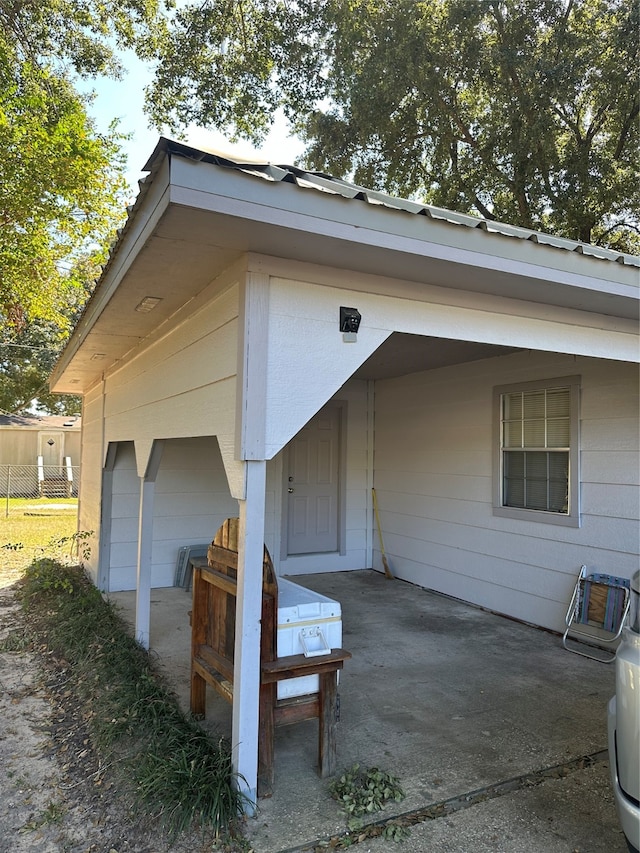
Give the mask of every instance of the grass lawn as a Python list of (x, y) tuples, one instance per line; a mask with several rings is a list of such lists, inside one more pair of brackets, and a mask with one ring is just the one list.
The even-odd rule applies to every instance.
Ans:
[(77, 499), (58, 499), (36, 498), (26, 499), (14, 498), (9, 500), (7, 517), (7, 500), (3, 501), (0, 513), (0, 587), (8, 586), (22, 576), (25, 569), (35, 559), (44, 555), (63, 559), (69, 555), (70, 543), (60, 546), (51, 543), (63, 538), (72, 536), (77, 530)]

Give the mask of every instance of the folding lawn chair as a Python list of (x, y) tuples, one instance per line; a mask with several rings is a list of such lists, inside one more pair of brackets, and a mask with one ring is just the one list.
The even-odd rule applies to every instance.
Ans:
[(628, 615), (630, 606), (630, 579), (599, 573), (587, 574), (587, 568), (583, 564), (579, 573), (565, 619), (566, 629), (563, 635), (563, 645), (567, 650), (594, 660), (607, 663), (614, 661), (618, 641)]

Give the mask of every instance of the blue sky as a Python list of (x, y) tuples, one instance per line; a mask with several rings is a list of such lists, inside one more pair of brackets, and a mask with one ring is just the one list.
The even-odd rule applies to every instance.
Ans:
[[(122, 80), (103, 79), (79, 85), (82, 91), (95, 91), (95, 98), (89, 110), (96, 123), (98, 130), (104, 132), (115, 117), (120, 120), (119, 129), (124, 133), (131, 134), (131, 139), (124, 146), (128, 161), (127, 176), (134, 198), (138, 190), (137, 182), (143, 174), (141, 170), (156, 145), (160, 132), (149, 128), (147, 118), (144, 113), (144, 87), (150, 81), (152, 72), (131, 53), (120, 55), (128, 71)], [(261, 159), (276, 163), (291, 163), (302, 153), (303, 147), (300, 141), (287, 135), (286, 121), (282, 120), (276, 122), (271, 133), (258, 151), (245, 141), (233, 145), (221, 134), (192, 126), (186, 132), (186, 142), (197, 147), (204, 147), (241, 158)]]

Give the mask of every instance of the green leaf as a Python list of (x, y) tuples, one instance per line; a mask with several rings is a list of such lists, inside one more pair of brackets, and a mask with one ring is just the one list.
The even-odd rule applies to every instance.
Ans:
[(296, 4), (263, 0), (221, 4), (189, 0), (154, 44), (158, 72), (148, 91), (149, 116), (159, 127), (166, 123), (178, 130), (192, 122), (256, 142), (264, 138), (279, 107), (307, 145), (305, 165), (376, 188), (481, 216), (628, 251), (639, 251), (640, 183), (637, 179), (640, 94), (632, 69), (639, 66), (640, 5), (623, 0), (508, 0), (481, 2), (461, 0), (305, 0)]

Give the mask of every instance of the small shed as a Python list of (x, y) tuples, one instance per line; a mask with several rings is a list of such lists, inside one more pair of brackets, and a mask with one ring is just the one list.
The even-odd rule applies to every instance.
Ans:
[(233, 758), (250, 795), (256, 790), (262, 563), (266, 542), (278, 576), (382, 567), (372, 499), (375, 486), (385, 546), (396, 577), (524, 621), (560, 631), (579, 565), (630, 577), (637, 566), (639, 509), (638, 397), (640, 258), (404, 200), (290, 166), (241, 162), (162, 138), (146, 165), (148, 176), (94, 292), (51, 377), (52, 391), (84, 395), (80, 526), (95, 533), (88, 570), (102, 590), (137, 590), (136, 635), (148, 645), (151, 586), (172, 586), (180, 547), (208, 542), (226, 517), (239, 516), (233, 739)]

